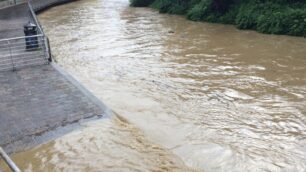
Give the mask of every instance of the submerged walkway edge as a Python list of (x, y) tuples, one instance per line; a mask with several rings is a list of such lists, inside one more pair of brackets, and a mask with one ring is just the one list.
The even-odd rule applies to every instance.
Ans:
[[(7, 153), (12, 153), (24, 150), (40, 144), (73, 130), (77, 126), (79, 122), (85, 119), (99, 118), (108, 116), (112, 112), (103, 103), (71, 76), (54, 63), (45, 63), (33, 66), (29, 66), (15, 71), (0, 71), (0, 145)], [(24, 14), (29, 10), (25, 3), (11, 7), (0, 9), (0, 23), (11, 23), (6, 30), (1, 25), (0, 32), (0, 36), (23, 36), (23, 26), (30, 18)], [(72, 1), (74, 0), (33, 0), (32, 5), (36, 12), (41, 11), (55, 5)]]

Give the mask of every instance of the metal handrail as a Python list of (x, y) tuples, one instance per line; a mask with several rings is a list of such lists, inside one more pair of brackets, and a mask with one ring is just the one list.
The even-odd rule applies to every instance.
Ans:
[(0, 42), (4, 41), (2, 42), (7, 41), (21, 39), (29, 38), (40, 37), (45, 36), (42, 34), (37, 34), (39, 35), (28, 36), (24, 36), (11, 38), (1, 39), (0, 38)]
[(4, 158), (3, 159), (9, 167), (13, 172), (21, 172), (21, 171), (17, 166), (8, 155), (9, 154), (5, 154), (7, 153), (0, 147), (0, 157)]
[[(31, 66), (39, 64), (46, 64), (50, 62), (50, 51), (47, 39), (47, 37), (41, 34), (39, 35), (31, 36), (27, 36), (2, 40), (0, 40), (0, 71), (6, 71), (11, 68), (14, 72), (14, 70), (22, 68), (26, 66)], [(30, 45), (34, 47), (26, 47), (27, 39), (29, 38), (36, 38), (34, 44), (33, 41)]]
[(33, 16), (34, 21), (36, 24), (39, 30), (42, 35), (46, 35), (45, 34), (43, 31), (37, 18), (34, 10), (32, 4), (31, 5), (32, 0), (28, 0), (28, 3), (27, 1), (30, 11), (32, 18)]

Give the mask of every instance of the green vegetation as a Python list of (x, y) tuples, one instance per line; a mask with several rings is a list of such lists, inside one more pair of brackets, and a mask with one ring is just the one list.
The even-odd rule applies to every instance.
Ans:
[(150, 5), (153, 1), (154, 0), (131, 0), (131, 6), (138, 7), (145, 7)]
[(196, 21), (202, 21), (218, 23), (231, 24), (235, 25), (238, 29), (252, 29), (263, 33), (278, 34), (283, 34), (306, 37), (306, 0), (131, 0), (131, 6), (142, 7), (148, 6), (156, 9), (163, 13), (177, 14), (186, 15), (188, 19)]

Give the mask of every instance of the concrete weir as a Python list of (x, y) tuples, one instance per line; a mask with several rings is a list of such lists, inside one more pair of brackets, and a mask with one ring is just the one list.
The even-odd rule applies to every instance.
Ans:
[[(71, 126), (75, 125), (79, 121), (84, 119), (105, 116), (107, 107), (68, 74), (55, 64), (49, 63), (44, 64), (33, 65), (14, 70), (0, 71), (0, 146), (4, 148), (6, 152), (11, 153), (23, 150), (45, 142), (47, 138), (52, 138), (56, 137), (54, 131)], [(12, 37), (23, 36), (23, 26), (29, 19), (26, 14), (30, 10), (26, 3), (2, 9), (0, 9), (0, 39)], [(67, 0), (37, 0), (32, 2), (35, 11), (42, 10), (56, 4), (67, 2)]]

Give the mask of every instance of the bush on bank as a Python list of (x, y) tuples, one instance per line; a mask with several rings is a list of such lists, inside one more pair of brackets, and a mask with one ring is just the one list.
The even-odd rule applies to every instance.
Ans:
[(151, 4), (154, 0), (131, 0), (130, 3), (131, 1), (131, 6), (138, 7), (145, 7)]
[(240, 29), (252, 29), (263, 33), (278, 34), (283, 34), (306, 37), (306, 0), (131, 0), (131, 6), (149, 6), (158, 10), (162, 13), (179, 14), (185, 14), (189, 20), (229, 24), (233, 24)]

